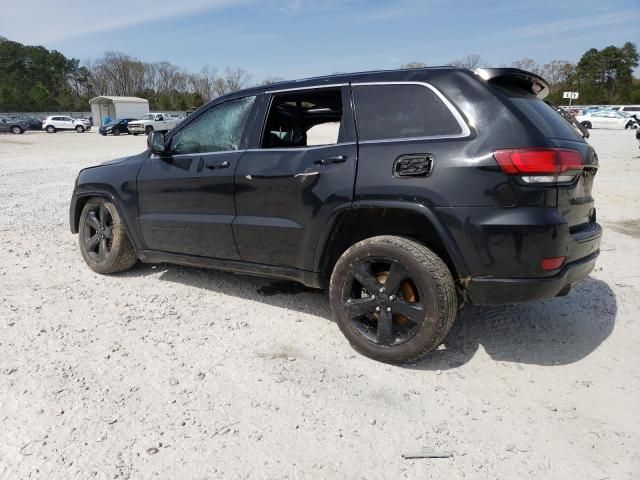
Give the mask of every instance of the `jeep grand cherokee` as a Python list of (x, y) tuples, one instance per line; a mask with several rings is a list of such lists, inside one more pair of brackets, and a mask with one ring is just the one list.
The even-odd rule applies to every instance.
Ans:
[(537, 300), (564, 295), (594, 268), (601, 236), (591, 191), (598, 163), (595, 151), (564, 118), (542, 101), (548, 91), (548, 84), (537, 75), (517, 69), (428, 68), (327, 76), (238, 91), (212, 100), (167, 134), (152, 132), (147, 152), (80, 171), (70, 206), (71, 231), (79, 234), (80, 250), (88, 266), (98, 273), (126, 271), (137, 262), (168, 262), (297, 280), (307, 286), (328, 289), (332, 311), (340, 329), (358, 352), (386, 362), (415, 361), (442, 342), (463, 302), (493, 305)]

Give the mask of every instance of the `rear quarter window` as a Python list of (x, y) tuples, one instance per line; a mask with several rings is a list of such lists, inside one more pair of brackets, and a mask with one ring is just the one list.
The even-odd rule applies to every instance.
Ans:
[(354, 85), (353, 89), (358, 135), (360, 141), (425, 137), (458, 136), (463, 134), (463, 129), (449, 108), (435, 92), (426, 86), (414, 84), (398, 84), (388, 85)]
[(527, 94), (520, 95), (516, 94), (510, 94), (510, 100), (514, 106), (539, 128), (546, 137), (552, 138), (583, 141), (583, 138), (571, 124), (557, 112), (543, 101), (531, 95)]

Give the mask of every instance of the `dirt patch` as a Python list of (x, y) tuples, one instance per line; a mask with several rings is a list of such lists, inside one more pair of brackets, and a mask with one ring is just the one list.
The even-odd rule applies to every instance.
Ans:
[(634, 220), (627, 220), (619, 222), (611, 223), (606, 223), (607, 227), (617, 232), (625, 234), (635, 238), (640, 238), (640, 219), (636, 219)]

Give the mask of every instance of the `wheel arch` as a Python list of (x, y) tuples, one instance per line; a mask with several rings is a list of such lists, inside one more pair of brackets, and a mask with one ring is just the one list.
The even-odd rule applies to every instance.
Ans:
[(72, 199), (70, 207), (70, 227), (73, 234), (79, 233), (79, 222), (82, 211), (87, 202), (92, 198), (100, 197), (108, 200), (112, 202), (116, 209), (120, 218), (123, 223), (124, 229), (134, 249), (138, 251), (143, 248), (138, 239), (135, 231), (129, 223), (129, 219), (125, 213), (125, 209), (119, 197), (114, 193), (107, 190), (97, 190), (93, 191), (84, 191), (79, 193), (75, 193)]
[(364, 239), (379, 235), (399, 235), (416, 240), (426, 245), (442, 258), (451, 271), (457, 282), (468, 277), (468, 270), (461, 254), (452, 236), (432, 210), (421, 204), (402, 201), (368, 201), (366, 202), (354, 202), (351, 209), (344, 208), (336, 212), (332, 223), (330, 222), (320, 238), (316, 252), (314, 267), (326, 281), (341, 254), (352, 245)]

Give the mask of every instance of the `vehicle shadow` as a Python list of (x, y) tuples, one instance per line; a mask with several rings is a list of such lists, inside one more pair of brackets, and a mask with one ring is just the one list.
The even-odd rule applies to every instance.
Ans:
[(546, 366), (563, 365), (578, 361), (593, 352), (613, 332), (617, 311), (616, 296), (606, 282), (590, 277), (574, 287), (568, 296), (533, 303), (495, 307), (467, 306), (463, 309), (440, 348), (432, 352), (413, 368), (429, 370), (444, 370), (458, 367), (468, 362), (478, 351), (480, 344), (493, 360)]
[(327, 297), (325, 291), (309, 288), (297, 282), (241, 274), (237, 274), (211, 269), (168, 264), (147, 264), (139, 263), (131, 270), (118, 274), (120, 276), (136, 277), (140, 276), (157, 275), (160, 280), (182, 284), (191, 287), (207, 290), (237, 297), (244, 300), (258, 301), (273, 306), (295, 310), (331, 320), (331, 314)]
[[(590, 277), (574, 287), (568, 296), (534, 303), (493, 307), (465, 306), (441, 346), (411, 368), (425, 370), (444, 370), (456, 368), (468, 362), (477, 354), (480, 344), (492, 360), (549, 366), (573, 363), (589, 355), (611, 334), (615, 324), (617, 305), (615, 294), (605, 282)], [(138, 264), (133, 270), (119, 275), (126, 276), (159, 275), (159, 279), (234, 296), (246, 300), (258, 301), (269, 305), (298, 311), (332, 320), (326, 292), (305, 287), (295, 282), (263, 278), (199, 268), (165, 264), (157, 265)]]

